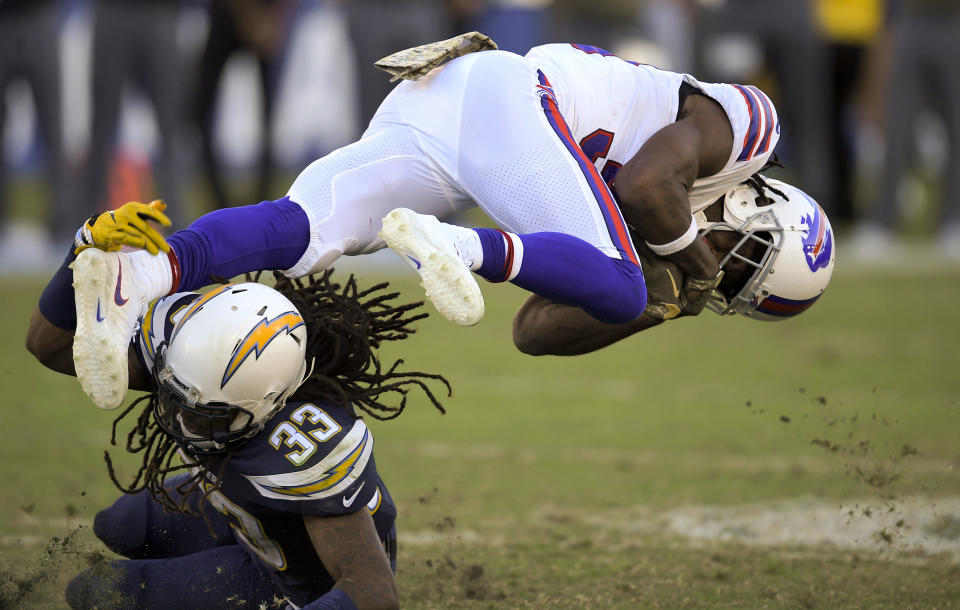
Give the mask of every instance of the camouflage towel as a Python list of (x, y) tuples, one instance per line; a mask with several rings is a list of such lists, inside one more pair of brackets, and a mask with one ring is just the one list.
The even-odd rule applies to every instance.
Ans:
[(378, 68), (393, 75), (390, 82), (400, 79), (417, 80), (424, 76), (433, 69), (445, 63), (450, 60), (473, 52), (498, 49), (496, 43), (484, 34), (474, 31), (445, 40), (431, 43), (411, 48), (395, 53), (377, 61), (374, 65)]

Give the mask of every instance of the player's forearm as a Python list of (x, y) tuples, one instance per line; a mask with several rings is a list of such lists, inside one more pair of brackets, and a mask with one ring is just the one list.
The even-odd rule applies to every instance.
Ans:
[(41, 364), (54, 371), (69, 375), (75, 375), (72, 353), (73, 331), (60, 328), (51, 323), (38, 308), (34, 311), (29, 324), (26, 340), (26, 348)]
[(662, 255), (675, 263), (688, 275), (699, 278), (715, 277), (719, 270), (718, 263), (706, 243), (698, 237), (686, 189), (678, 180), (664, 179), (655, 184), (647, 185), (643, 193), (634, 196), (632, 205), (624, 205), (624, 214), (637, 235), (647, 243), (655, 253)]
[(361, 574), (357, 574), (353, 577), (342, 576), (335, 585), (336, 588), (342, 590), (359, 609), (384, 610), (392, 610), (400, 607), (397, 592), (393, 579), (388, 582), (371, 578)]
[(665, 255), (665, 257), (678, 265), (688, 275), (695, 278), (712, 278), (716, 276), (720, 269), (716, 258), (704, 240), (698, 237), (686, 247), (674, 253)]
[[(318, 555), (329, 573), (335, 580), (335, 588), (340, 590), (359, 608), (398, 608), (398, 599), (395, 580), (371, 516), (364, 508), (352, 514), (333, 516), (304, 515), (304, 524)], [(325, 601), (326, 595), (306, 608), (332, 608), (337, 606), (319, 605)]]
[[(622, 213), (634, 232), (649, 245), (656, 254), (667, 257), (676, 264), (688, 275), (695, 278), (712, 278), (719, 272), (718, 264), (707, 245), (698, 238), (689, 199), (689, 190), (698, 176), (709, 175), (722, 165), (724, 148), (707, 144), (701, 134), (705, 127), (693, 118), (666, 127), (652, 136), (616, 176), (616, 187)], [(699, 100), (700, 104), (708, 104), (704, 111), (714, 110), (707, 101)], [(725, 120), (722, 115), (713, 121)]]
[(698, 131), (690, 124), (679, 122), (668, 126), (655, 133), (620, 170), (616, 175), (615, 184), (619, 204), (626, 221), (647, 242), (657, 244), (667, 243), (679, 237), (688, 229), (692, 216), (688, 195), (688, 191), (698, 176), (700, 139)]
[(26, 348), (32, 354), (45, 366), (58, 372), (74, 375), (72, 356), (72, 343), (76, 322), (72, 270), (68, 267), (76, 257), (71, 250), (60, 267), (48, 283), (39, 299), (38, 306), (31, 317), (26, 338)]
[(392, 610), (399, 607), (395, 588), (388, 590), (384, 586), (379, 587), (363, 580), (358, 581), (341, 578), (330, 592), (301, 608), (303, 610)]
[(523, 353), (536, 356), (545, 355), (570, 356), (590, 353), (662, 322), (645, 314), (633, 321), (622, 324), (607, 324), (597, 320), (579, 308), (552, 302), (536, 295), (531, 295), (514, 317), (513, 336), (515, 346)]

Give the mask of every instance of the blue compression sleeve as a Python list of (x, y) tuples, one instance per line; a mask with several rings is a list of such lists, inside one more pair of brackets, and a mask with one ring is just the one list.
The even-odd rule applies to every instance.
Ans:
[(255, 205), (221, 209), (200, 217), (187, 228), (171, 235), (167, 240), (176, 254), (181, 270), (179, 291), (191, 291), (211, 283), (210, 275), (230, 278), (244, 273), (265, 270), (283, 270), (294, 266), (309, 245), (310, 233), (309, 220), (300, 206), (285, 197), (279, 200), (265, 202)]

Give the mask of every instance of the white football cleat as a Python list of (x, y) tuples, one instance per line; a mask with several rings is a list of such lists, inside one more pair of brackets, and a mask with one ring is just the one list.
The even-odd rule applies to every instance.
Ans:
[(443, 316), (459, 325), (470, 326), (477, 324), (484, 315), (484, 303), (482, 294), (472, 273), (459, 256), (452, 236), (434, 216), (418, 214), (406, 208), (396, 208), (383, 218), (381, 231), (377, 234), (388, 246), (411, 264), (421, 277), (426, 296)]
[(120, 252), (107, 252), (94, 248), (88, 248), (80, 253), (72, 264), (77, 318), (77, 324), (73, 345), (73, 357), (77, 376), (84, 391), (97, 406), (103, 409), (114, 409), (121, 405), (128, 388), (128, 349), (137, 327), (139, 318), (146, 310), (148, 302), (139, 287), (128, 256)]

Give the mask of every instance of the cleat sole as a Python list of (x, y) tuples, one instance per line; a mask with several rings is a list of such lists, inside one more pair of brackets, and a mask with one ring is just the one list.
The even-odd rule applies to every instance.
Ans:
[(484, 315), (484, 303), (482, 294), (471, 272), (459, 259), (434, 245), (427, 239), (420, 236), (415, 228), (416, 217), (414, 212), (401, 208), (391, 211), (383, 220), (379, 237), (411, 264), (421, 277), (421, 284), (427, 297), (441, 315), (459, 325), (472, 326), (478, 323)]
[(103, 409), (114, 409), (120, 406), (126, 394), (128, 382), (128, 375), (126, 353), (127, 344), (119, 345), (115, 338), (124, 332), (115, 320), (107, 319), (97, 322), (98, 304), (107, 302), (113, 297), (104, 279), (112, 275), (107, 262), (100, 251), (90, 248), (81, 253), (71, 265), (74, 275), (75, 303), (77, 310), (77, 324), (73, 344), (73, 356), (76, 373), (83, 390), (96, 405)]

